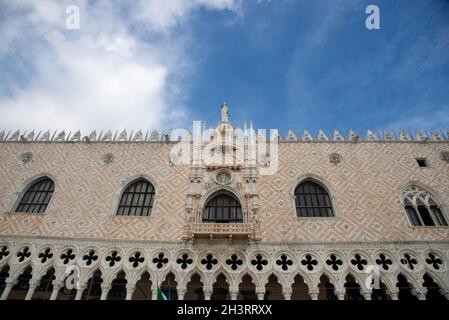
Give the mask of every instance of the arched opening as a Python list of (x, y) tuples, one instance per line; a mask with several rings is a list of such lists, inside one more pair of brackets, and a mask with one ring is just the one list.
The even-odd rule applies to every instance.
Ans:
[(201, 278), (197, 273), (193, 274), (190, 281), (187, 285), (187, 289), (186, 293), (184, 297), (184, 300), (203, 300), (205, 299), (203, 289), (203, 283), (201, 282)]
[(310, 296), (308, 292), (308, 287), (303, 278), (302, 278), (299, 274), (295, 276), (294, 281), (292, 285), (292, 293), (291, 300), (310, 300)]
[(88, 281), (87, 286), (87, 288), (83, 291), (82, 300), (100, 300), (101, 294), (102, 292), (101, 285), (103, 281), (102, 276), (102, 274), (100, 270), (96, 270)]
[(108, 293), (108, 300), (125, 300), (126, 296), (126, 283), (127, 285), (126, 275), (124, 271), (120, 271), (112, 282), (111, 287)]
[(430, 275), (426, 273), (423, 277), (424, 283), (423, 281), (423, 286), (427, 289), (426, 300), (435, 301), (446, 301), (446, 298), (441, 294), (441, 290), (440, 286), (436, 283)]
[(354, 277), (350, 274), (349, 273), (346, 277), (346, 281), (344, 285), (345, 289), (346, 289), (345, 300), (364, 300), (364, 297), (361, 295), (360, 290), (360, 285), (355, 281)]
[(133, 292), (132, 300), (151, 300), (152, 298), (152, 292), (151, 288), (152, 286), (152, 282), (150, 279), (150, 275), (148, 272), (144, 272), (139, 280), (137, 281), (134, 293)]
[(213, 285), (213, 292), (211, 296), (211, 300), (228, 300), (230, 299), (229, 290), (229, 285), (226, 280), (226, 278), (221, 272), (216, 279), (215, 283)]
[(0, 297), (3, 292), (6, 286), (5, 280), (9, 277), (9, 269), (10, 269), (8, 265), (6, 265), (1, 269), (0, 274)]
[(328, 277), (324, 274), (320, 277), (320, 282), (318, 286), (319, 290), (318, 300), (338, 300), (338, 298), (335, 294), (334, 290), (334, 286), (330, 281)]
[(171, 271), (165, 278), (166, 279), (162, 282), (161, 287), (162, 291), (167, 299), (168, 300), (178, 300), (177, 288), (177, 284), (175, 276)]
[(8, 300), (24, 300), (28, 291), (29, 287), (29, 281), (31, 280), (32, 276), (32, 267), (28, 266), (19, 276), (17, 280), (17, 283), (13, 286), (11, 291), (8, 297)]
[(399, 300), (412, 301), (418, 300), (418, 298), (412, 294), (412, 289), (413, 289), (412, 285), (408, 282), (407, 278), (401, 274), (399, 274), (397, 278), (398, 281), (396, 285), (399, 290), (398, 298)]
[(150, 182), (145, 179), (138, 179), (130, 184), (122, 193), (117, 211), (117, 215), (128, 216), (150, 216), (152, 211), (155, 195), (155, 190), (154, 186)]
[(268, 282), (265, 287), (265, 295), (264, 300), (284, 300), (284, 298), (282, 292), (282, 287), (278, 280), (279, 279), (273, 274), (269, 276), (268, 281)]
[(47, 177), (43, 177), (38, 179), (31, 184), (26, 190), (16, 208), (15, 207), (15, 212), (40, 213), (45, 212), (53, 194), (54, 190), (54, 181)]
[(251, 275), (245, 274), (242, 279), (241, 283), (239, 285), (239, 289), (238, 300), (257, 300), (257, 296), (255, 292), (255, 285), (252, 280), (252, 279)]
[(302, 182), (296, 187), (294, 192), (296, 211), (296, 217), (333, 217), (334, 215), (331, 199), (327, 191), (319, 184), (311, 180), (307, 180)]
[(49, 300), (51, 296), (53, 289), (52, 281), (55, 280), (55, 269), (52, 267), (43, 275), (40, 281), (39, 285), (36, 289), (33, 295), (32, 300)]
[(372, 290), (371, 299), (374, 300), (390, 300), (390, 298), (387, 294), (387, 288), (385, 284), (383, 283), (381, 279), (379, 279), (379, 288), (373, 288)]
[(232, 193), (226, 190), (221, 190), (210, 197), (207, 202), (203, 210), (202, 219), (202, 223), (242, 223), (244, 219), (243, 217), (242, 208), (241, 204), (238, 198)]

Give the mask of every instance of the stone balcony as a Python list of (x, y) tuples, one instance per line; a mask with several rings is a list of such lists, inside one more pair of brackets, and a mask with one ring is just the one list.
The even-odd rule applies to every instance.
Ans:
[(254, 229), (252, 225), (248, 223), (195, 223), (191, 225), (190, 233), (196, 238), (200, 238), (204, 237), (211, 238), (209, 237), (218, 238), (228, 238), (232, 235), (232, 238), (252, 238), (254, 233)]

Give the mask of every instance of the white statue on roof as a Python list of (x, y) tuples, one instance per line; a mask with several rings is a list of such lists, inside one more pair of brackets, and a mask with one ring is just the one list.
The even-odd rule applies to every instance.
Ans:
[(226, 102), (224, 102), (221, 107), (221, 121), (224, 122), (228, 122), (229, 120), (228, 115), (229, 111), (228, 106)]

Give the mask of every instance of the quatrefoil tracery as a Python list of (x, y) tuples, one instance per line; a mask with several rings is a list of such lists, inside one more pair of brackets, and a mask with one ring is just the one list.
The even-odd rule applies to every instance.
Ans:
[(49, 248), (47, 248), (39, 254), (38, 257), (43, 265), (45, 263), (49, 260), (52, 259), (53, 255), (53, 253), (51, 253), (51, 249)]
[(113, 251), (109, 256), (107, 256), (105, 260), (108, 262), (109, 262), (109, 266), (112, 267), (117, 263), (121, 261), (121, 258), (118, 252), (117, 251)]
[(68, 264), (70, 261), (75, 259), (75, 254), (74, 254), (72, 249), (68, 249), (65, 253), (63, 253), (60, 257), (63, 263), (64, 264)]
[(268, 262), (262, 255), (258, 254), (252, 261), (251, 259), (251, 264), (256, 267), (256, 268), (258, 271), (262, 271), (264, 267), (265, 266), (269, 263)]
[(186, 269), (193, 263), (193, 259), (189, 258), (189, 255), (186, 253), (181, 256), (181, 257), (176, 260), (176, 263), (180, 265), (182, 269)]
[(138, 251), (133, 254), (135, 255), (130, 256), (128, 261), (130, 262), (133, 268), (137, 268), (139, 265), (139, 264), (143, 263), (145, 259), (140, 252), (139, 253)]
[(277, 265), (280, 266), (283, 271), (287, 271), (289, 268), (289, 267), (293, 265), (293, 261), (286, 255), (284, 254), (280, 256), (280, 257), (276, 262)]

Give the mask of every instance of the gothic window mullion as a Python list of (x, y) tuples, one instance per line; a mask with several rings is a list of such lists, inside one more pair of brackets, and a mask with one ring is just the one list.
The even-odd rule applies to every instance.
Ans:
[(425, 226), (423, 219), (422, 220), (421, 214), (418, 209), (418, 206), (415, 201), (413, 204), (413, 208), (415, 211), (420, 223), (419, 226)]
[(433, 225), (435, 226), (439, 226), (440, 224), (438, 220), (435, 216), (433, 210), (431, 210), (431, 206), (427, 203), (426, 202), (425, 207), (429, 213), (429, 215), (432, 221), (433, 221)]

